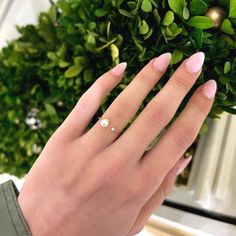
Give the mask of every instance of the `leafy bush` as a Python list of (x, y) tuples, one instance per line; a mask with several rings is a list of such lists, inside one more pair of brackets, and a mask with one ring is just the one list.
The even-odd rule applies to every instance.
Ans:
[[(97, 120), (97, 116), (101, 115), (112, 101), (126, 86), (140, 69), (152, 58), (164, 52), (172, 52), (173, 56), (171, 66), (166, 75), (158, 84), (144, 102), (141, 110), (163, 86), (182, 60), (194, 53), (201, 50), (207, 55), (202, 75), (181, 106), (177, 114), (181, 111), (197, 86), (210, 79), (216, 79), (218, 83), (218, 91), (214, 105), (209, 115), (210, 118), (216, 118), (224, 111), (236, 113), (233, 107), (236, 103), (236, 61), (235, 57), (236, 39), (235, 33), (236, 21), (236, 2), (232, 0), (168, 0), (59, 0), (55, 5), (52, 1), (52, 5), (48, 12), (40, 15), (38, 24), (18, 27), (21, 36), (17, 39), (10, 42), (0, 53), (0, 107), (1, 111), (0, 120), (1, 125), (0, 134), (2, 138), (0, 145), (0, 172), (8, 172), (20, 176), (27, 172), (52, 133), (68, 114), (79, 98), (95, 80), (100, 75), (121, 61), (128, 61), (128, 67), (124, 80), (104, 101), (96, 116), (92, 121), (91, 126)], [(220, 12), (223, 20), (221, 27), (216, 28), (212, 19), (205, 15), (213, 6), (220, 6), (226, 11)]]

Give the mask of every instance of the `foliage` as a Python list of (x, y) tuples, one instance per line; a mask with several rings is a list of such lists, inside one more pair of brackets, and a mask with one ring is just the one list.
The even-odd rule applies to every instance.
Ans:
[[(8, 172), (20, 176), (27, 172), (52, 133), (68, 114), (79, 98), (96, 79), (100, 75), (121, 61), (128, 61), (128, 66), (125, 78), (117, 88), (107, 97), (91, 123), (91, 126), (106, 109), (114, 98), (122, 91), (140, 69), (152, 58), (164, 52), (172, 52), (173, 56), (171, 66), (166, 75), (158, 84), (144, 102), (141, 110), (163, 86), (182, 60), (196, 52), (202, 50), (206, 55), (206, 61), (203, 72), (198, 81), (180, 107), (177, 114), (183, 109), (195, 89), (204, 82), (211, 79), (216, 79), (218, 83), (218, 91), (214, 105), (209, 115), (210, 119), (217, 117), (224, 111), (236, 113), (234, 107), (236, 103), (236, 64), (235, 53), (236, 43), (235, 39), (236, 17), (236, 1), (232, 0), (132, 0), (128, 1), (120, 0), (59, 0), (56, 4), (52, 2), (52, 6), (47, 13), (41, 14), (37, 25), (28, 25), (17, 28), (21, 34), (19, 38), (10, 42), (0, 53), (0, 107), (1, 111), (0, 120), (1, 127), (0, 132), (1, 137), (0, 150), (0, 172)], [(227, 16), (220, 29), (213, 28), (213, 21), (205, 15), (210, 6), (222, 6), (227, 12)]]

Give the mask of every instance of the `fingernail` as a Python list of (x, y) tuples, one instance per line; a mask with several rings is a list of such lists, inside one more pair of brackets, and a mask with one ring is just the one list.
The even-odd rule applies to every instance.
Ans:
[(207, 98), (212, 99), (214, 98), (217, 90), (217, 84), (215, 80), (210, 80), (206, 82), (201, 88), (202, 93), (207, 97)]
[(203, 52), (199, 52), (194, 54), (187, 60), (186, 65), (186, 67), (190, 74), (191, 73), (198, 73), (201, 69), (203, 65), (205, 58), (205, 54)]
[(167, 53), (163, 54), (155, 59), (153, 63), (154, 67), (159, 71), (161, 72), (165, 72), (167, 69), (170, 63), (172, 55), (171, 53)]
[(181, 174), (190, 162), (192, 158), (192, 156), (191, 156), (187, 158), (184, 158), (180, 159), (177, 165), (177, 175)]
[(111, 71), (111, 72), (114, 76), (119, 77), (123, 74), (127, 66), (127, 63), (125, 62), (123, 62), (119, 64), (114, 67)]

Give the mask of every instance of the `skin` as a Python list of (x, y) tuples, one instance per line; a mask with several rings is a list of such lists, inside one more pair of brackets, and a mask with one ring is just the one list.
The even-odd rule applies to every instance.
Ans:
[(113, 74), (111, 70), (102, 75), (80, 99), (67, 118), (51, 137), (27, 176), (23, 188), (18, 197), (19, 205), (33, 236), (61, 235), (72, 236), (84, 235), (89, 236), (127, 236), (134, 235), (142, 229), (149, 217), (156, 208), (160, 206), (172, 187), (177, 175), (190, 161), (182, 158), (183, 154), (195, 139), (203, 122), (210, 110), (214, 99), (204, 95), (202, 85), (198, 88), (179, 117), (150, 151), (146, 151), (147, 147), (157, 135), (171, 120), (180, 104), (199, 76), (201, 70), (196, 73), (190, 73), (186, 68), (186, 60), (177, 70), (165, 86), (153, 99), (125, 132), (120, 135), (110, 131), (109, 127), (114, 127), (121, 132), (136, 112), (143, 100), (156, 84), (164, 73), (153, 66), (153, 59), (147, 64), (123, 92), (116, 99), (107, 110), (101, 119), (108, 118), (112, 124), (107, 128), (100, 127), (99, 120), (90, 130), (86, 130), (89, 123), (104, 98), (121, 80), (123, 75), (118, 76)]

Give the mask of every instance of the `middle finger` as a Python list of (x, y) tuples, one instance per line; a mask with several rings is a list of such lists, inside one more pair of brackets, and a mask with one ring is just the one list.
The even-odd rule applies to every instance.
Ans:
[(200, 52), (193, 55), (183, 63), (173, 75), (168, 82), (164, 87), (151, 101), (137, 118), (123, 135), (115, 142), (113, 146), (115, 149), (117, 145), (123, 148), (134, 156), (134, 161), (138, 161), (145, 151), (148, 146), (160, 132), (170, 121), (176, 112), (178, 108), (182, 101), (193, 85), (201, 72), (202, 66), (204, 62), (205, 57), (204, 53)]

